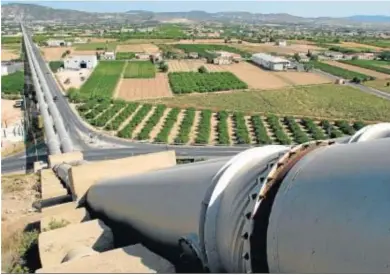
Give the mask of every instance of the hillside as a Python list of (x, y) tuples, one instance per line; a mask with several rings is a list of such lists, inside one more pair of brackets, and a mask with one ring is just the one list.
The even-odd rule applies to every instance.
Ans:
[(118, 13), (102, 13), (88, 12), (66, 9), (55, 9), (44, 6), (32, 4), (11, 3), (2, 5), (2, 20), (13, 20), (21, 18), (27, 21), (46, 21), (69, 22), (91, 23), (96, 22), (110, 20), (114, 22), (131, 22), (133, 23), (153, 20), (160, 21), (179, 19), (185, 19), (193, 21), (245, 22), (256, 23), (292, 24), (337, 25), (373, 25), (377, 24), (384, 25), (390, 25), (390, 16), (368, 16), (360, 15), (343, 18), (324, 17), (320, 18), (306, 18), (283, 13), (273, 14), (265, 14), (245, 12), (223, 12), (211, 13), (203, 11), (173, 12), (156, 12), (136, 10)]

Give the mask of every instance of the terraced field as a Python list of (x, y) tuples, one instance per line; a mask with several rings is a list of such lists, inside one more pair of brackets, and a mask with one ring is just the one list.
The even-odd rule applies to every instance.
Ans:
[(121, 101), (105, 101), (91, 100), (80, 104), (76, 107), (81, 116), (95, 127), (122, 138), (152, 142), (176, 144), (219, 145), (249, 145), (278, 144), (298, 144), (313, 140), (319, 140), (340, 137), (344, 135), (351, 135), (368, 123), (360, 121), (332, 120), (317, 120), (306, 117), (300, 118), (290, 116), (262, 115), (249, 115), (242, 112), (213, 111), (208, 109), (198, 111), (193, 108), (183, 109), (170, 107), (162, 104), (155, 105), (132, 102), (128, 103)]

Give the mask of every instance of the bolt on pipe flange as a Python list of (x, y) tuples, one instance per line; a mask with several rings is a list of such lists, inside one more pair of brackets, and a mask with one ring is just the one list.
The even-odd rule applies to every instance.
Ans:
[(264, 178), (260, 191), (255, 201), (253, 210), (251, 215), (248, 219), (245, 227), (251, 230), (251, 234), (245, 240), (246, 244), (244, 245), (249, 249), (248, 260), (248, 268), (251, 272), (260, 273), (269, 272), (267, 261), (266, 246), (268, 222), (269, 217), (273, 201), (280, 185), (285, 177), (298, 161), (311, 152), (320, 147), (324, 147), (335, 144), (335, 141), (323, 140), (325, 141), (313, 141), (295, 146), (279, 158), (275, 164), (271, 163), (272, 167), (266, 178)]

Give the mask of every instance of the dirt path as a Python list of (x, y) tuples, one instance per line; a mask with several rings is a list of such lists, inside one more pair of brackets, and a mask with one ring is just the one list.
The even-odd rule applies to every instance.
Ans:
[(123, 67), (123, 69), (120, 76), (119, 81), (118, 81), (114, 91), (113, 96), (114, 99), (118, 98), (119, 93), (121, 85), (122, 85), (123, 77), (125, 71), (128, 64), (128, 63), (127, 61)]
[(256, 144), (256, 139), (252, 123), (251, 122), (251, 117), (249, 116), (244, 116), (245, 120), (246, 126), (248, 130), (250, 139), (251, 139), (251, 144)]
[(227, 118), (228, 133), (229, 135), (230, 140), (230, 144), (234, 144), (236, 143), (234, 133), (234, 126), (233, 121), (231, 116), (230, 114)]
[(390, 77), (390, 75), (363, 68), (357, 66), (346, 64), (340, 62), (334, 61), (325, 61), (325, 63), (331, 65), (335, 66), (348, 70), (357, 72), (370, 76), (375, 77), (379, 79), (385, 79)]
[(132, 114), (122, 123), (115, 134), (121, 131), (131, 120), (134, 116), (139, 110), (141, 107), (142, 109), (142, 107), (141, 103)]
[(215, 145), (218, 141), (218, 129), (217, 131), (218, 120), (216, 116), (216, 113), (213, 113), (211, 117), (211, 126), (210, 137), (209, 144)]
[(145, 125), (148, 120), (153, 114), (155, 112), (156, 106), (153, 106), (152, 108), (147, 114), (144, 118), (135, 128), (133, 132), (132, 138), (135, 138), (141, 131)]
[(282, 81), (290, 85), (295, 85), (295, 82), (288, 78), (283, 75), (283, 73), (275, 73), (274, 76), (278, 78)]
[(149, 141), (152, 142), (153, 142), (156, 137), (161, 130), (165, 122), (165, 120), (167, 116), (172, 109), (167, 107), (159, 121), (156, 125), (152, 130), (150, 133), (150, 137)]
[(168, 139), (168, 143), (170, 144), (174, 143), (174, 141), (177, 136), (178, 135), (181, 123), (184, 117), (184, 113), (185, 111), (183, 108), (178, 115), (177, 119), (172, 128), (169, 135)]
[(196, 111), (195, 114), (194, 121), (190, 132), (189, 139), (189, 144), (193, 144), (195, 141), (197, 135), (199, 122), (201, 117), (200, 118), (201, 111)]

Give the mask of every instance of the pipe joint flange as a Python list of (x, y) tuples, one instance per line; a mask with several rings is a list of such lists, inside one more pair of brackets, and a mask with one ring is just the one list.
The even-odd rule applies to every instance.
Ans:
[(199, 239), (197, 235), (195, 234), (190, 234), (190, 235), (183, 237), (179, 239), (179, 246), (182, 252), (180, 256), (181, 258), (186, 264), (191, 266), (191, 272), (195, 269), (200, 272), (206, 271), (207, 269), (204, 257), (203, 258), (202, 253), (199, 244)]

